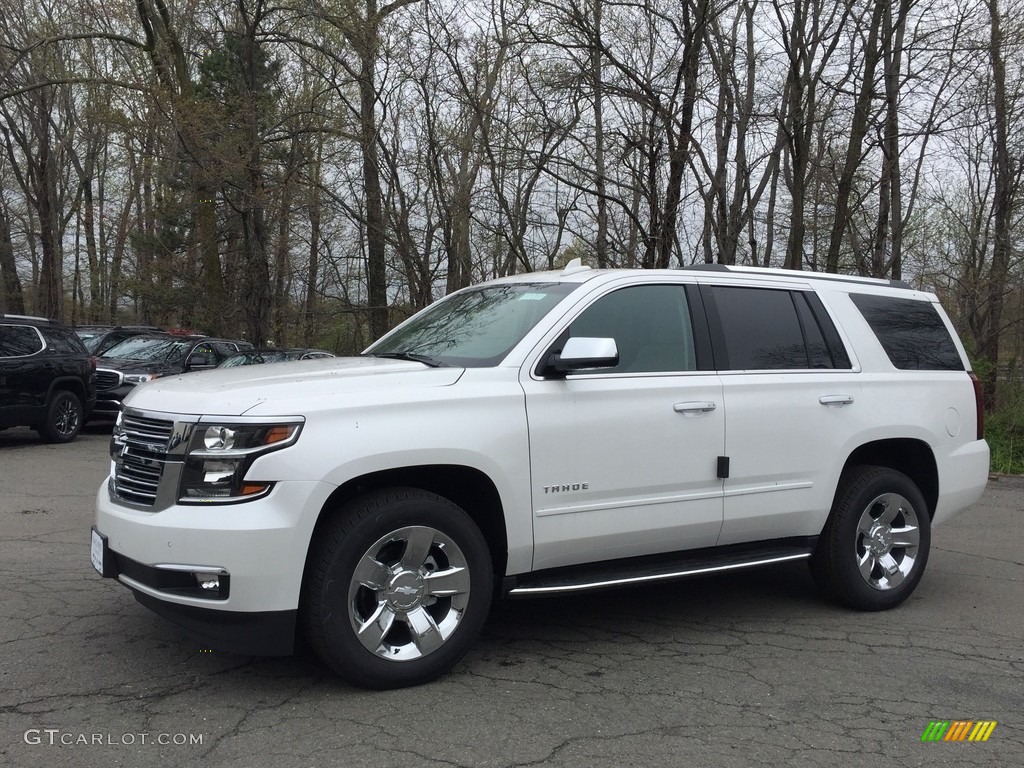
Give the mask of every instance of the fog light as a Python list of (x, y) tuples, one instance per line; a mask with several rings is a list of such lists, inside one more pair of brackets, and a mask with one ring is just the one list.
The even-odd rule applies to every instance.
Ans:
[(210, 573), (198, 572), (194, 574), (198, 585), (203, 591), (220, 591), (220, 573)]

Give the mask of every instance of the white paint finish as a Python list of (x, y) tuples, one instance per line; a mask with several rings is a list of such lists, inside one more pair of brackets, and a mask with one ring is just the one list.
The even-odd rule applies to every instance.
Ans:
[[(255, 460), (247, 478), (277, 483), (268, 497), (238, 505), (175, 506), (158, 513), (138, 512), (111, 502), (104, 486), (97, 496), (97, 525), (113, 549), (143, 563), (212, 564), (230, 571), (233, 593), (222, 609), (256, 611), (295, 609), (310, 535), (330, 493), (339, 485), (372, 472), (414, 466), (449, 464), (471, 468), (491, 478), (500, 496), (508, 538), (508, 575), (561, 565), (744, 541), (817, 534), (825, 521), (843, 464), (859, 445), (895, 437), (920, 440), (932, 450), (941, 477), (937, 524), (978, 500), (988, 471), (988, 445), (975, 439), (973, 388), (966, 374), (896, 371), (850, 299), (849, 292), (892, 293), (893, 289), (873, 281), (846, 282), (807, 274), (652, 271), (620, 272), (595, 270), (567, 276), (537, 274), (506, 281), (563, 280), (581, 285), (529, 332), (500, 365), (485, 369), (430, 368), (414, 362), (352, 358), (219, 371), (159, 379), (136, 389), (128, 404), (148, 411), (206, 416), (305, 417), (298, 443)], [(810, 288), (819, 294), (851, 356), (852, 371), (831, 371), (570, 376), (567, 380), (542, 380), (535, 375), (536, 362), (566, 324), (593, 300), (619, 286), (692, 282)], [(716, 476), (718, 455), (731, 457), (731, 476), (724, 482)], [(211, 607), (209, 601), (158, 594), (162, 600)], [(934, 300), (931, 295), (902, 291), (898, 295)]]

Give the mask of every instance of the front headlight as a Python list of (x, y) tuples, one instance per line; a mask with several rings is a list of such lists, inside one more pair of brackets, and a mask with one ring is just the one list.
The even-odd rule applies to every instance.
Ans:
[(253, 500), (268, 493), (273, 483), (245, 479), (248, 470), (258, 457), (294, 444), (301, 430), (301, 419), (268, 423), (234, 423), (198, 424), (193, 432), (186, 456), (179, 491), (179, 502), (184, 503), (220, 503)]
[(123, 381), (127, 384), (136, 385), (147, 382), (159, 377), (159, 374), (154, 374), (148, 373), (146, 374), (124, 374)]

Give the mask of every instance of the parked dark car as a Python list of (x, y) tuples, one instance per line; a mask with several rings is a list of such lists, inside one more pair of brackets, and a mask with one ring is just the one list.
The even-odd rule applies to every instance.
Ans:
[(243, 350), (223, 361), (218, 367), (226, 368), (250, 365), (301, 360), (319, 359), (335, 357), (333, 353), (324, 350), (305, 348), (268, 348), (262, 349)]
[(0, 429), (16, 426), (27, 426), (35, 429), (43, 440), (54, 443), (65, 443), (75, 439), (94, 408), (96, 400), (96, 363), (73, 330), (57, 322), (42, 318), (0, 314)]
[(138, 385), (160, 377), (215, 368), (224, 360), (251, 345), (244, 341), (196, 336), (187, 336), (164, 334), (150, 334), (135, 336), (120, 342), (98, 357), (96, 417), (116, 417), (124, 398)]
[(125, 339), (140, 335), (165, 333), (160, 327), (141, 325), (91, 325), (89, 326), (76, 326), (74, 330), (82, 340), (87, 350), (94, 355), (100, 355)]

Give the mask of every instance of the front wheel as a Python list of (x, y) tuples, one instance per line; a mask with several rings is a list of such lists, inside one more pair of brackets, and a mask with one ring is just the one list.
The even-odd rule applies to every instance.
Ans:
[(850, 468), (843, 476), (831, 513), (811, 562), (812, 571), (819, 584), (837, 601), (854, 608), (871, 611), (892, 608), (906, 600), (915, 589), (924, 571), (930, 547), (930, 518), (926, 502), (916, 484), (902, 473), (886, 467), (859, 466)]
[(310, 644), (326, 665), (351, 682), (367, 688), (385, 689), (415, 685), (433, 680), (456, 664), (478, 636), (489, 610), (493, 586), (491, 559), (487, 543), (474, 521), (458, 506), (435, 494), (415, 489), (394, 489), (368, 494), (338, 512), (311, 551), (304, 592), (303, 619)]

